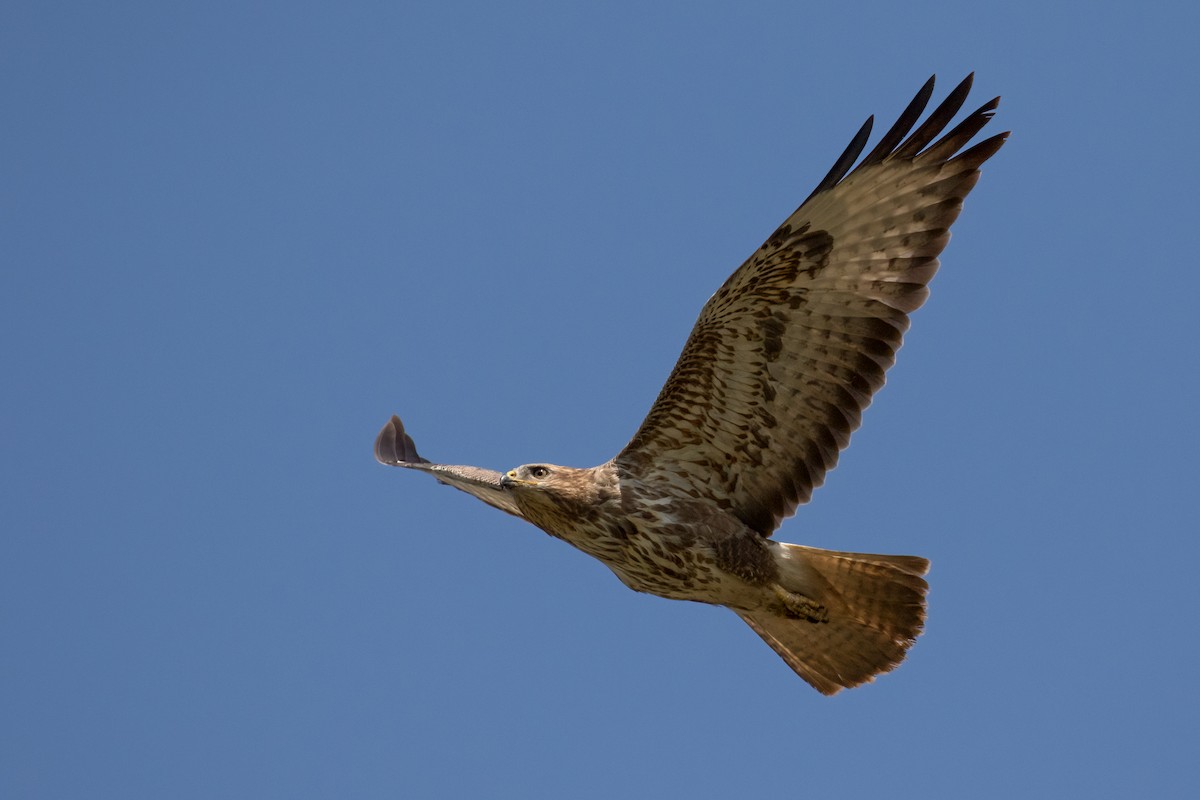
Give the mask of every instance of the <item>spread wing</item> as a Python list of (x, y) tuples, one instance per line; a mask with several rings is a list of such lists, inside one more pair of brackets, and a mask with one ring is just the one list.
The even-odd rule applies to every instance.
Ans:
[(979, 167), (1004, 144), (1005, 132), (962, 150), (994, 113), (999, 97), (984, 105), (935, 142), (965, 101), (973, 79), (969, 75), (910, 136), (933, 91), (932, 77), (874, 149), (851, 171), (870, 135), (870, 118), (813, 193), (706, 303), (678, 361), (640, 429), (615, 461), (626, 473), (667, 493), (711, 499), (766, 536), (823, 482), (893, 362), (911, 313), (924, 302), (950, 227), (979, 176)]
[(412, 438), (406, 433), (400, 419), (394, 415), (383, 427), (375, 442), (375, 457), (380, 463), (427, 472), (443, 483), (468, 493), (496, 508), (524, 519), (511, 497), (500, 485), (501, 473), (473, 466), (435, 464), (419, 456)]

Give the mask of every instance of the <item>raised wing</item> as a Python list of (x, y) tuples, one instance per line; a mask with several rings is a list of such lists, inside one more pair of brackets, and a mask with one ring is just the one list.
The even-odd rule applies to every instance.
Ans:
[(473, 466), (434, 464), (418, 455), (413, 439), (406, 433), (401, 421), (397, 416), (393, 416), (384, 426), (375, 442), (375, 457), (379, 463), (427, 472), (443, 483), (468, 493), (496, 508), (524, 519), (511, 497), (500, 485), (501, 473)]
[(706, 303), (674, 369), (637, 433), (615, 460), (622, 471), (662, 492), (710, 498), (766, 536), (823, 482), (893, 362), (911, 313), (921, 305), (964, 199), (978, 180), (980, 166), (1002, 146), (1008, 134), (1001, 133), (959, 152), (990, 119), (1000, 98), (992, 99), (931, 145), (963, 105), (973, 79), (969, 75), (910, 136), (932, 93), (934, 79), (930, 79), (875, 148), (850, 172), (869, 139), (872, 117), (810, 196)]

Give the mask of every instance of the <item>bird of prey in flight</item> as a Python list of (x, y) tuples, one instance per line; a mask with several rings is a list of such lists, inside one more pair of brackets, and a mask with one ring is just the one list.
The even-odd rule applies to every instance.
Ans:
[(868, 119), (816, 189), (723, 284), (703, 307), (671, 375), (629, 443), (604, 465), (582, 469), (537, 462), (505, 471), (435, 463), (422, 458), (397, 416), (388, 421), (375, 441), (375, 457), (384, 464), (418, 470), (540, 528), (605, 563), (627, 587), (663, 597), (726, 606), (748, 624), (799, 676), (825, 695), (872, 680), (900, 664), (925, 622), (928, 560), (920, 557), (841, 552), (772, 541), (773, 531), (825, 480), (892, 364), (912, 313), (925, 301), (951, 226), (980, 175), (980, 166), (1001, 148), (1007, 132), (970, 144), (999, 106), (995, 97), (946, 131), (966, 99), (973, 79), (969, 75), (917, 126), (934, 89), (931, 77), (885, 135), (861, 160), (874, 120)]

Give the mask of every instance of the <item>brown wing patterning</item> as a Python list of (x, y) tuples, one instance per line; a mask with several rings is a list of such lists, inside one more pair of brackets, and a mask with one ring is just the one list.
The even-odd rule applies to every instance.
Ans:
[(999, 149), (1008, 134), (1000, 134), (961, 150), (991, 117), (999, 99), (985, 104), (931, 145), (962, 106), (971, 84), (970, 76), (910, 135), (932, 92), (932, 78), (877, 145), (853, 171), (849, 171), (868, 142), (870, 119), (814, 192), (721, 287), (704, 306), (677, 363), (639, 430), (615, 461), (626, 473), (686, 497), (709, 497), (766, 536), (824, 481), (894, 360), (911, 313), (924, 302), (950, 227), (979, 176), (979, 166)]

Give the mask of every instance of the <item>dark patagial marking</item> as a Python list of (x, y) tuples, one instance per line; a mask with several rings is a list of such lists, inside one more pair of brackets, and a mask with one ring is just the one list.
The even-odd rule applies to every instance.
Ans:
[(817, 230), (805, 235), (794, 244), (794, 249), (804, 259), (813, 263), (805, 271), (810, 277), (814, 277), (826, 268), (833, 245), (833, 238), (826, 230)]

